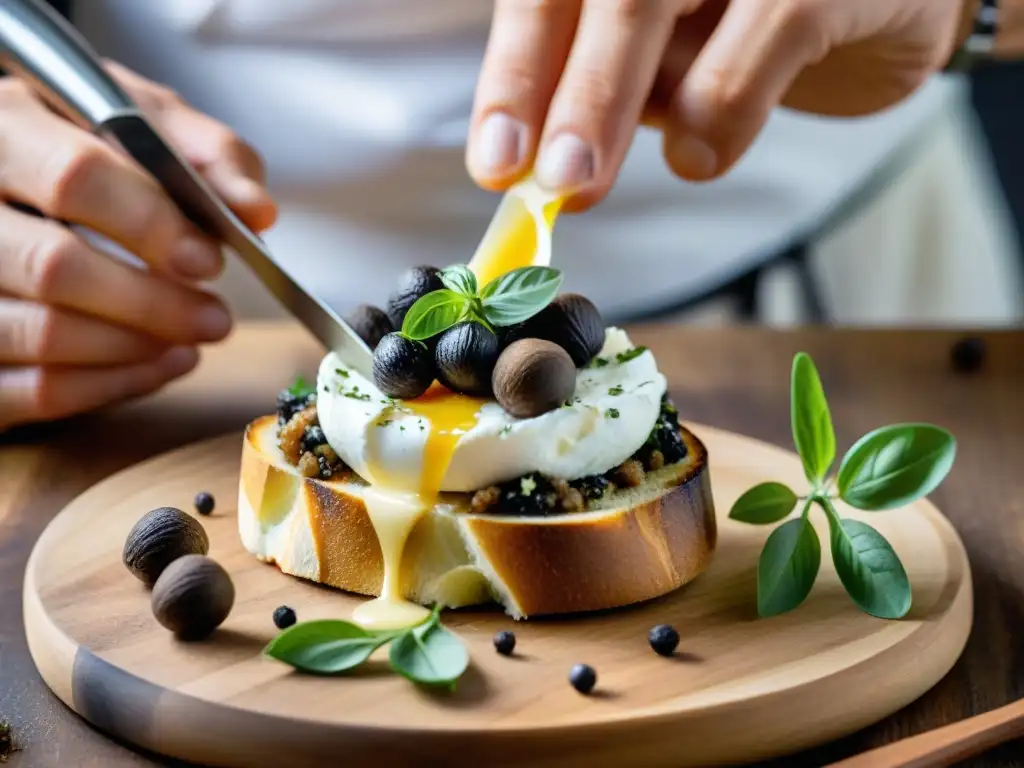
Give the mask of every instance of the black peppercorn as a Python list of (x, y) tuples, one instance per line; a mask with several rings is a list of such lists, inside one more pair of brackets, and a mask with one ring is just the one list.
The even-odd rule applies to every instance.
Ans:
[(295, 611), (291, 608), (287, 606), (280, 606), (273, 612), (273, 619), (275, 626), (281, 629), (285, 629), (295, 624), (297, 619)]
[(574, 688), (581, 693), (585, 694), (589, 694), (595, 686), (597, 678), (595, 670), (587, 664), (577, 664), (572, 667), (569, 677), (569, 681)]
[(213, 512), (215, 505), (215, 498), (209, 493), (204, 491), (197, 494), (194, 499), (194, 505), (198, 513), (205, 516), (209, 515)]
[(976, 337), (969, 337), (958, 340), (953, 346), (951, 352), (951, 359), (954, 370), (960, 373), (975, 373), (983, 367), (986, 358), (987, 348), (984, 340)]
[(680, 640), (678, 632), (672, 626), (661, 624), (663, 625), (657, 625), (650, 629), (648, 636), (649, 643), (652, 649), (661, 656), (671, 656), (677, 647)]
[(507, 656), (511, 655), (514, 650), (516, 642), (516, 638), (513, 632), (505, 630), (497, 632), (493, 639), (494, 646), (498, 653)]

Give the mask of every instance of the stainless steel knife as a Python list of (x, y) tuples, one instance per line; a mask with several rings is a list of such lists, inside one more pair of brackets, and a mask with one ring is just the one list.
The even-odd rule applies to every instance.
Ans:
[(98, 135), (114, 140), (157, 180), (183, 213), (208, 235), (232, 248), (289, 312), (330, 350), (336, 351), (347, 364), (369, 378), (372, 374), (372, 352), (355, 331), (324, 303), (305, 291), (274, 259), (261, 239), (242, 223), (194, 169), (160, 135), (128, 94), (106, 73), (93, 49), (65, 19), (40, 0), (0, 0), (0, 67), (29, 81), (51, 104)]

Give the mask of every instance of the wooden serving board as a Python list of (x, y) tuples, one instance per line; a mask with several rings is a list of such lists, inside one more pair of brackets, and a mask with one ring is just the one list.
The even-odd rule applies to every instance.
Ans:
[[(907, 619), (891, 623), (858, 612), (841, 588), (828, 554), (825, 521), (818, 520), (824, 553), (819, 580), (805, 604), (785, 616), (758, 620), (755, 608), (755, 566), (769, 528), (742, 525), (726, 519), (731, 504), (750, 485), (770, 478), (806, 487), (798, 458), (779, 448), (708, 427), (692, 427), (708, 448), (719, 527), (719, 547), (708, 571), (683, 590), (639, 607), (595, 615), (514, 623), (497, 609), (447, 612), (444, 621), (468, 643), (473, 663), (453, 694), (422, 691), (388, 670), (385, 658), (341, 679), (304, 676), (260, 654), (275, 632), (271, 612), (282, 603), (295, 607), (300, 619), (348, 617), (359, 598), (283, 575), (247, 554), (238, 540), (235, 517), (241, 437), (239, 433), (175, 451), (112, 476), (80, 496), (54, 519), (32, 552), (25, 579), (25, 622), (31, 653), (45, 681), (65, 703), (95, 726), (117, 737), (157, 752), (205, 764), (240, 766), (402, 765), (673, 766), (750, 761), (794, 751), (853, 732), (899, 709), (931, 688), (958, 659), (971, 628), (972, 600), (970, 572), (963, 546), (947, 520), (926, 500), (901, 510), (868, 516), (898, 550), (914, 587), (914, 606)], [(213, 637), (201, 643), (179, 643), (154, 621), (145, 588), (120, 564), (123, 541), (132, 524), (149, 509), (170, 504), (187, 510), (198, 490), (212, 491), (218, 501), (215, 513), (202, 521), (212, 539), (211, 555), (230, 571), (238, 594), (233, 613)], [(659, 658), (647, 645), (647, 630), (657, 623), (672, 623), (683, 637), (676, 658)], [(576, 662), (590, 663), (599, 675), (595, 694), (583, 697), (567, 684), (568, 670)], [(516, 630), (517, 656), (504, 658), (493, 651), (491, 638), (498, 629)]]

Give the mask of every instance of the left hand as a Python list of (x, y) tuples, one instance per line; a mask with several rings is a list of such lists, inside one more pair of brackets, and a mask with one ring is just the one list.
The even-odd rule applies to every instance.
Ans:
[(777, 105), (826, 115), (857, 116), (881, 110), (908, 96), (947, 61), (955, 46), (969, 0), (496, 0), (491, 33), (479, 81), (467, 153), (469, 172), (482, 187), (502, 191), (533, 167), (541, 186), (572, 195), (567, 210), (583, 210), (602, 199), (613, 184), (639, 123), (663, 129), (665, 160), (678, 177), (694, 181), (710, 180), (726, 172), (748, 149)]

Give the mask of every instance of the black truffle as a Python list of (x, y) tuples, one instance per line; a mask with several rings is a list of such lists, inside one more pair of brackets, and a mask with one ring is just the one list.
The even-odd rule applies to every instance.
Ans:
[(489, 329), (476, 322), (464, 322), (456, 325), (443, 333), (438, 340), (434, 355), (439, 381), (451, 390), (462, 394), (485, 397), (492, 393), (492, 374), (499, 355), (498, 339)]
[(381, 391), (390, 397), (401, 399), (414, 399), (424, 394), (436, 377), (436, 370), (433, 357), (425, 344), (411, 340), (395, 332), (384, 337), (374, 352), (373, 369), (374, 382)]
[(389, 298), (387, 308), (387, 314), (394, 329), (401, 330), (406, 314), (415, 302), (427, 294), (445, 288), (438, 269), (430, 266), (421, 265), (408, 269), (400, 279), (398, 287)]

